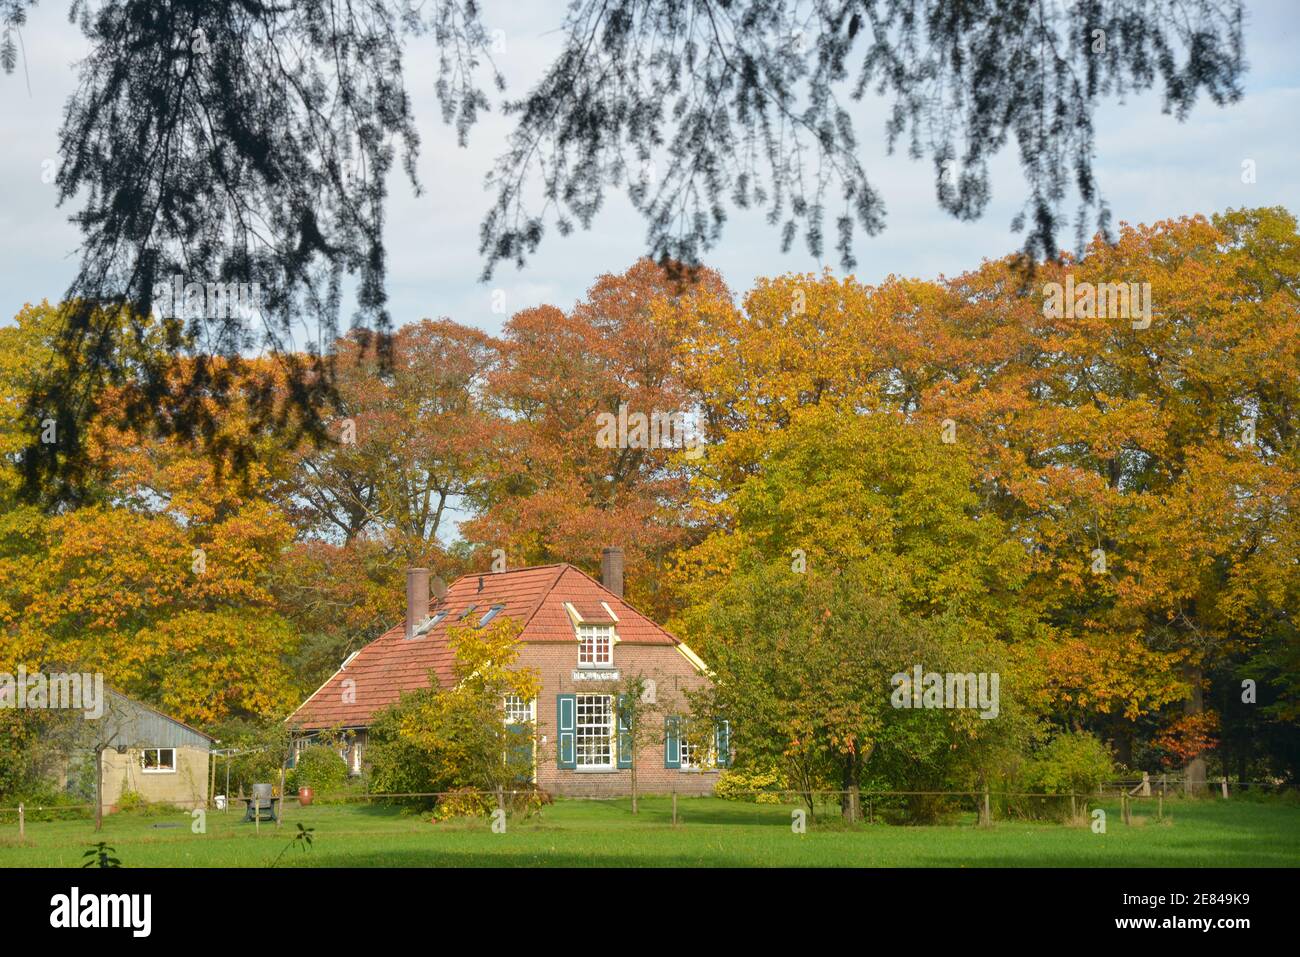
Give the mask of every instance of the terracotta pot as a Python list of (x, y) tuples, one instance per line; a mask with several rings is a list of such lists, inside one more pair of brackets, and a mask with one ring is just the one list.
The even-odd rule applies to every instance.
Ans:
[(300, 806), (309, 806), (312, 802), (314, 794), (313, 790), (309, 787), (300, 787), (298, 793)]

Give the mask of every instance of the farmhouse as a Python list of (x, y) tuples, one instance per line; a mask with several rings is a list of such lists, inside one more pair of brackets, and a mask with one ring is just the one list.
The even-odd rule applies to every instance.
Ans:
[(623, 550), (609, 547), (602, 555), (602, 584), (570, 564), (556, 564), (461, 577), (430, 603), (428, 570), (408, 569), (406, 619), (355, 654), (289, 718), (289, 726), (303, 730), (298, 747), (306, 746), (313, 733), (329, 729), (352, 731), (352, 742), (345, 755), (354, 774), (362, 769), (367, 729), (375, 713), (397, 702), (402, 692), (427, 687), (431, 674), (445, 686), (453, 680), (453, 656), (447, 645), (447, 629), (471, 617), (481, 626), (500, 616), (517, 620), (521, 627), (518, 666), (537, 669), (543, 689), (535, 701), (503, 700), (503, 721), (534, 725), (534, 782), (552, 794), (587, 795), (624, 792), (630, 787), (634, 748), (618, 719), (613, 683), (640, 675), (646, 684), (643, 699), (654, 704), (664, 729), (647, 742), (644, 735), (635, 758), (640, 790), (711, 793), (720, 767), (730, 764), (730, 729), (724, 722), (704, 741), (683, 739), (681, 715), (687, 710), (684, 692), (702, 687), (708, 680), (705, 665), (686, 645), (623, 600)]

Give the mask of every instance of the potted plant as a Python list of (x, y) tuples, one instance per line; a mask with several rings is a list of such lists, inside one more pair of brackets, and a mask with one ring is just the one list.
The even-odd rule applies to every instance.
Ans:
[(306, 807), (312, 803), (314, 793), (311, 787), (304, 785), (298, 789), (298, 795), (300, 806)]

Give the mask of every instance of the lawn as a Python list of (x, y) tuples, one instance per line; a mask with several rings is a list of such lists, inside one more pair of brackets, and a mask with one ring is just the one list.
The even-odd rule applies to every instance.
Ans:
[(437, 824), (394, 808), (356, 805), (290, 806), (283, 829), (242, 823), (240, 813), (207, 812), (207, 834), (192, 834), (188, 813), (120, 814), (109, 817), (99, 838), (88, 821), (28, 822), (26, 842), (19, 842), (15, 824), (0, 824), (0, 867), (78, 866), (89, 842), (102, 839), (114, 846), (124, 866), (266, 867), (290, 844), (298, 822), (314, 829), (314, 847), (306, 852), (290, 846), (279, 860), (280, 866), (944, 866), (1300, 866), (1300, 808), (1286, 804), (1212, 800), (1167, 802), (1168, 822), (1156, 822), (1154, 806), (1137, 810), (1133, 826), (1121, 823), (1118, 804), (1107, 805), (1107, 834), (1094, 834), (1091, 828), (1004, 821), (984, 830), (968, 816), (946, 826), (906, 827), (877, 824), (846, 828), (833, 823), (812, 825), (803, 835), (792, 833), (790, 808), (741, 804), (709, 798), (679, 800), (680, 826), (673, 828), (669, 798), (642, 798), (641, 813), (633, 817), (628, 801), (559, 801), (531, 820), (510, 820), (505, 834), (493, 833), (485, 820)]

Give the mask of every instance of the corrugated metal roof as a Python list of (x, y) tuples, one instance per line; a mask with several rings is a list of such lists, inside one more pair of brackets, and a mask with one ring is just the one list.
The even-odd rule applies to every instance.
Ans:
[(107, 736), (102, 742), (109, 747), (145, 748), (154, 747), (193, 747), (209, 749), (213, 738), (153, 708), (110, 689), (105, 689), (106, 702), (103, 715), (98, 720), (105, 722), (103, 729)]

